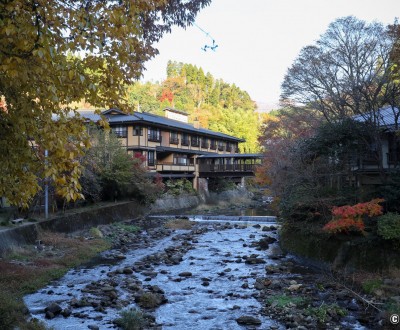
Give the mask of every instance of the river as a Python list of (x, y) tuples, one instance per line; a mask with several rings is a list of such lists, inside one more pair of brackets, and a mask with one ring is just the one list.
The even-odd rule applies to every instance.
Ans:
[[(105, 252), (101, 258), (90, 264), (70, 271), (63, 277), (39, 291), (23, 298), (32, 317), (39, 319), (55, 329), (108, 329), (117, 328), (115, 322), (121, 311), (141, 307), (150, 317), (146, 327), (156, 329), (215, 329), (284, 329), (299, 326), (299, 329), (320, 328), (344, 329), (367, 329), (359, 322), (361, 308), (348, 294), (338, 287), (315, 283), (315, 273), (296, 263), (295, 259), (282, 253), (277, 242), (277, 225), (271, 218), (243, 217), (245, 213), (237, 218), (205, 219), (201, 215), (191, 216), (197, 223), (191, 230), (167, 230), (161, 227), (144, 231), (138, 234), (137, 241), (114, 250)], [(338, 306), (337, 315), (340, 303), (347, 311), (347, 316), (335, 315), (323, 306)], [(154, 306), (146, 306), (142, 298), (150, 294), (156, 301)], [(279, 300), (283, 298), (293, 299), (280, 309)], [(268, 308), (266, 302), (271, 297), (278, 297)], [(54, 314), (45, 313), (45, 309), (51, 310), (56, 307)], [(326, 318), (321, 320), (319, 313), (324, 311)], [(300, 303), (299, 296), (306, 298)], [(141, 248), (141, 242), (147, 242)], [(352, 312), (347, 306), (353, 306)], [(304, 301), (307, 307), (301, 306)]]

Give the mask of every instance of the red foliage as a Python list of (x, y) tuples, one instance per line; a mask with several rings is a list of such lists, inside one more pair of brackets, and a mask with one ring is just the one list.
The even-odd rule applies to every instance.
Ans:
[(135, 152), (133, 156), (133, 157), (135, 160), (139, 160), (141, 162), (139, 163), (144, 163), (146, 161), (146, 157), (139, 152)]
[(172, 91), (169, 89), (163, 89), (162, 92), (160, 99), (161, 103), (162, 102), (166, 100), (170, 102), (168, 103), (171, 103), (171, 105), (174, 98), (174, 95)]
[(157, 173), (154, 178), (154, 183), (160, 191), (164, 191), (165, 187), (165, 183), (164, 185), (163, 180), (160, 174), (158, 173)]
[(370, 217), (377, 216), (382, 214), (382, 207), (379, 203), (383, 202), (383, 199), (374, 199), (370, 201), (363, 203), (359, 203), (353, 206), (347, 205), (339, 207), (333, 207), (332, 211), (333, 219), (324, 226), (322, 229), (330, 233), (337, 234), (335, 233), (354, 231), (363, 233), (365, 228), (363, 217)]

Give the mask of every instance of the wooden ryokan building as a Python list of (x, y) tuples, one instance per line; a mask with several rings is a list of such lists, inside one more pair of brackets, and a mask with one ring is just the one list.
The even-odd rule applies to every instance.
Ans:
[[(196, 123), (192, 125), (188, 123), (188, 115), (184, 112), (167, 107), (165, 111), (165, 117), (143, 112), (135, 112), (131, 114), (127, 114), (117, 109), (110, 109), (101, 113), (107, 119), (112, 130), (120, 139), (121, 144), (126, 148), (128, 153), (140, 153), (145, 157), (147, 166), (151, 174), (159, 173), (164, 178), (187, 178), (192, 182), (195, 189), (207, 183), (207, 178), (228, 177), (237, 183), (242, 182), (245, 176), (253, 176), (256, 164), (261, 156), (257, 154), (239, 154), (238, 144), (246, 140), (218, 132), (202, 128)], [(79, 111), (82, 117), (95, 122), (101, 117), (91, 111)]]

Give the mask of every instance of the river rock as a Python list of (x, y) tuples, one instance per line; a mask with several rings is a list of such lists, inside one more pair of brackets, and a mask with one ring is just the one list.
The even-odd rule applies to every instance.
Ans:
[(247, 325), (261, 325), (261, 320), (257, 318), (252, 316), (248, 316), (244, 315), (245, 316), (241, 316), (238, 318), (236, 320), (238, 324)]
[(289, 291), (298, 291), (302, 286), (302, 284), (292, 284), (286, 289)]
[(88, 329), (94, 330), (98, 330), (100, 328), (96, 325), (88, 325)]
[(68, 317), (72, 314), (72, 310), (70, 308), (66, 308), (62, 310), (60, 314), (64, 317)]
[(134, 271), (130, 268), (128, 267), (124, 267), (126, 268), (123, 268), (123, 274), (132, 274), (133, 272)]
[(191, 277), (192, 275), (192, 273), (187, 271), (186, 272), (182, 272), (178, 274), (179, 276), (184, 277)]
[(265, 263), (265, 260), (257, 257), (253, 257), (251, 256), (247, 258), (245, 262), (247, 264), (260, 264)]
[(62, 309), (58, 304), (54, 303), (51, 304), (45, 308), (46, 318), (51, 319), (60, 314), (62, 310)]

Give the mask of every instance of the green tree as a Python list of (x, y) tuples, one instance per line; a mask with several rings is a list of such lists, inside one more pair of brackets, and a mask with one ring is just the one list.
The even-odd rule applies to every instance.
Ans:
[[(0, 112), (0, 146), (2, 153), (0, 187), (0, 196), (6, 196), (12, 204), (26, 206), (39, 189), (38, 178), (49, 178), (53, 181), (59, 194), (69, 201), (81, 197), (79, 179), (82, 169), (77, 159), (82, 156), (82, 151), (87, 139), (82, 120), (70, 113), (71, 109), (66, 105), (84, 99), (98, 109), (119, 105), (123, 110), (128, 102), (120, 96), (125, 94), (125, 86), (141, 76), (145, 62), (157, 54), (157, 49), (152, 45), (175, 25), (185, 27), (193, 22), (197, 13), (212, 0), (163, 0), (145, 1), (123, 0), (96, 1), (84, 0), (45, 1), (33, 0), (6, 0), (0, 4), (0, 96), (2, 100)], [(49, 150), (46, 167), (43, 155), (43, 150)]]
[(102, 129), (93, 129), (91, 135), (91, 146), (85, 155), (85, 159), (83, 162), (89, 170), (97, 175), (101, 184), (103, 197), (109, 199), (122, 194), (126, 191), (128, 185), (131, 183), (133, 175), (133, 163), (132, 156), (127, 153), (125, 148), (121, 144), (118, 137), (110, 131), (105, 131)]
[(83, 192), (88, 192), (88, 199), (94, 200), (92, 196), (95, 195), (99, 185), (101, 190), (101, 197), (106, 200), (120, 198), (132, 197), (143, 202), (147, 202), (152, 200), (156, 197), (158, 193), (162, 193), (162, 189), (154, 184), (148, 176), (146, 167), (144, 167), (144, 158), (140, 155), (133, 155), (126, 153), (126, 148), (122, 146), (118, 137), (113, 133), (107, 130), (93, 128), (91, 131), (91, 147), (87, 151), (82, 162), (85, 167), (83, 184), (84, 182)]
[(142, 112), (156, 113), (160, 107), (160, 101), (158, 100), (158, 96), (160, 93), (161, 88), (159, 84), (153, 84), (149, 82), (143, 84), (139, 82), (137, 82), (132, 85), (128, 86), (126, 93), (127, 100), (131, 110)]

